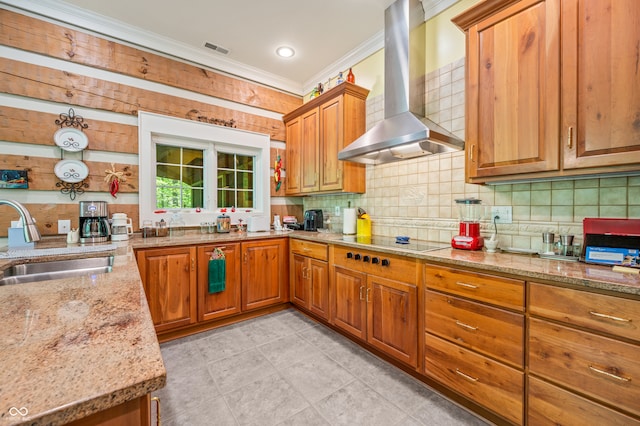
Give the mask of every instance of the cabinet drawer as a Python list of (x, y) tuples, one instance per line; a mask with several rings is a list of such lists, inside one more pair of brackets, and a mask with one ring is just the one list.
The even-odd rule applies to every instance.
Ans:
[(328, 259), (328, 247), (326, 244), (318, 243), (302, 240), (294, 239), (290, 239), (290, 249), (291, 253), (294, 253), (320, 260), (327, 261)]
[(575, 325), (581, 326), (635, 340), (640, 341), (640, 301), (625, 299), (621, 298), (535, 283), (530, 283), (530, 313)]
[(523, 401), (524, 377), (522, 372), (426, 333), (425, 339), (425, 374), (440, 382), (470, 399), (513, 422), (523, 424)]
[(464, 272), (446, 268), (425, 265), (425, 286), (435, 289), (489, 303), (521, 311), (524, 311), (524, 281), (499, 277), (495, 276), (469, 272)]
[(519, 314), (427, 290), (425, 294), (425, 330), (463, 346), (500, 359), (514, 365), (519, 368), (523, 368), (524, 326), (524, 316)]
[[(405, 257), (363, 249), (339, 246), (334, 246), (334, 265), (341, 266), (356, 271), (375, 275), (379, 277), (406, 282), (415, 285), (417, 284), (418, 268), (417, 260)], [(373, 263), (376, 258), (378, 263)], [(350, 252), (351, 257), (347, 256)]]
[(575, 425), (584, 424), (608, 426), (640, 426), (640, 421), (613, 410), (550, 384), (534, 377), (530, 377), (528, 384), (528, 408), (527, 419), (529, 425)]
[(640, 362), (640, 347), (612, 339), (531, 318), (529, 325), (529, 372), (541, 376), (636, 414), (640, 414)]

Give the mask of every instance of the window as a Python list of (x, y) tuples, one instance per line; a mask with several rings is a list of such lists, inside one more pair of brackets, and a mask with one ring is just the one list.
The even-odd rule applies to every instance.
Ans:
[(270, 136), (195, 121), (172, 118), (144, 112), (139, 112), (139, 183), (140, 221), (147, 219), (157, 221), (164, 217), (167, 222), (173, 213), (180, 212), (187, 224), (192, 226), (214, 218), (206, 213), (217, 213), (219, 208), (237, 207), (240, 214), (268, 212), (270, 206), (269, 165)]
[(157, 144), (156, 149), (156, 208), (191, 208), (204, 207), (204, 182), (203, 178), (204, 160), (204, 151), (200, 150)]

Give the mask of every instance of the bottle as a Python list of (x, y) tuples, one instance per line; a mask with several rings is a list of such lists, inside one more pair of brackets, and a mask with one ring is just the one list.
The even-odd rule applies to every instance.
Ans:
[(336, 85), (342, 84), (344, 81), (343, 77), (343, 73), (339, 71), (336, 83)]
[(347, 77), (347, 81), (353, 84), (355, 84), (355, 77), (352, 71), (352, 68), (350, 68)]

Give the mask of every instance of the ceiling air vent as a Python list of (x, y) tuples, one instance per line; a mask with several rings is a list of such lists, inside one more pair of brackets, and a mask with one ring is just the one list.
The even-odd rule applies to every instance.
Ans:
[(205, 42), (205, 47), (206, 47), (225, 55), (229, 53), (229, 50), (221, 46), (217, 45), (207, 42)]

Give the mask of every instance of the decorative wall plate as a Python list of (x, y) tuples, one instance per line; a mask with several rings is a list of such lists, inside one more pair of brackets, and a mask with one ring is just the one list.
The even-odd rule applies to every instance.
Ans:
[(61, 160), (55, 165), (54, 170), (55, 175), (62, 181), (70, 183), (75, 183), (83, 181), (89, 174), (89, 170), (87, 166), (83, 162), (76, 160)]
[(86, 134), (79, 129), (66, 127), (57, 130), (54, 135), (54, 140), (55, 144), (65, 151), (74, 152), (78, 152), (84, 150), (88, 145), (88, 138)]

